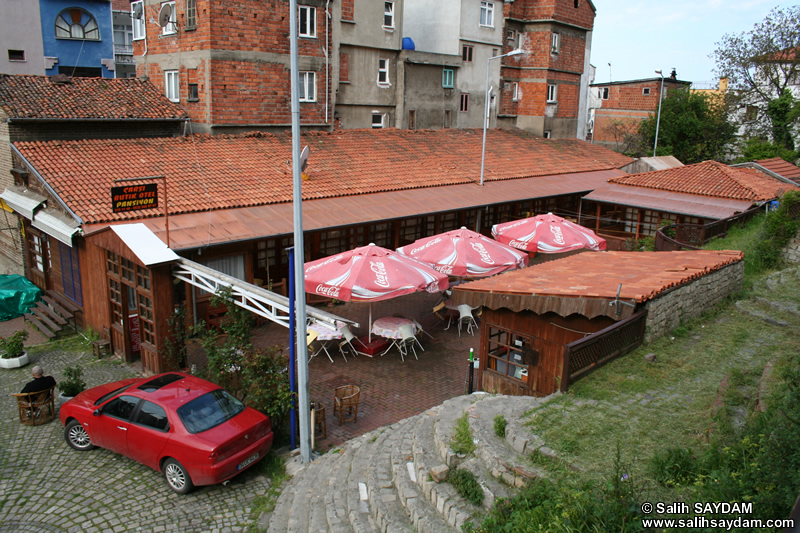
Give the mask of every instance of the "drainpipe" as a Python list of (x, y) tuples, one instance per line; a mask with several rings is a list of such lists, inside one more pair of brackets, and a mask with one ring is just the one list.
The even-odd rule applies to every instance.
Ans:
[(329, 118), (329, 90), (330, 92), (329, 83), (329, 58), (330, 54), (329, 43), (329, 27), (331, 15), (329, 9), (330, 0), (326, 0), (326, 42), (325, 49), (326, 56), (325, 61), (326, 69), (325, 114), (325, 123), (328, 124)]

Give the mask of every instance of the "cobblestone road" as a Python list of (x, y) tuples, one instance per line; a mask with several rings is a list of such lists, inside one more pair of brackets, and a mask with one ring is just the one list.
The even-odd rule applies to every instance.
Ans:
[(170, 490), (159, 473), (120, 455), (100, 449), (82, 453), (72, 450), (63, 439), (63, 428), (58, 420), (42, 426), (30, 427), (19, 423), (16, 405), (9, 394), (19, 391), (30, 378), (31, 368), (37, 363), (60, 382), (64, 366), (79, 364), (83, 367), (87, 384), (92, 386), (137, 375), (131, 368), (114, 359), (96, 359), (88, 349), (74, 342), (59, 349), (55, 343), (29, 349), (32, 362), (22, 369), (0, 370), (0, 390), (3, 400), (0, 404), (0, 533), (20, 532), (25, 533), (153, 531), (212, 532), (244, 531), (253, 521), (250, 517), (253, 501), (269, 489), (269, 480), (255, 472), (245, 472), (226, 486), (202, 487), (185, 496), (177, 495)]

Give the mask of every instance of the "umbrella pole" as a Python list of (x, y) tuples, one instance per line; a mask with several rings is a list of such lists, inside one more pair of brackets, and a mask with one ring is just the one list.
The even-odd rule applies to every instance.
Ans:
[(371, 342), (372, 312), (372, 302), (370, 302), (369, 305), (369, 315), (368, 336), (368, 340), (370, 344)]

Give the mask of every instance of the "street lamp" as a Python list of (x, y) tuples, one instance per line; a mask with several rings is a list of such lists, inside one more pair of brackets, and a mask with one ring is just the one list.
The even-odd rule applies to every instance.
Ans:
[(663, 98), (663, 91), (664, 77), (661, 69), (655, 70), (655, 72), (661, 76), (661, 88), (658, 96), (659, 96), (658, 110), (656, 131), (655, 136), (654, 148), (653, 157), (656, 157), (656, 153), (660, 121), (660, 117), (661, 105)]
[(489, 83), (490, 61), (496, 59), (522, 54), (525, 52), (521, 49), (515, 49), (505, 54), (489, 57), (487, 61), (486, 78), (485, 111), (483, 125), (483, 132), (482, 151), (480, 177), (480, 185), (482, 186), (484, 182), (485, 154), (486, 142), (486, 134), (489, 118), (489, 113), (490, 91)]

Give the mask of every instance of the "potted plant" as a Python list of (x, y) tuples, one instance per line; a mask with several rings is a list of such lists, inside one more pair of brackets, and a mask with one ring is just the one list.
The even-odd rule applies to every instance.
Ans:
[(24, 347), (24, 341), (28, 338), (29, 332), (23, 329), (15, 332), (11, 337), (0, 338), (0, 350), (4, 351), (0, 357), (0, 368), (19, 368), (29, 363), (29, 359)]
[(59, 403), (62, 403), (70, 399), (86, 389), (87, 385), (83, 379), (83, 374), (81, 366), (77, 365), (73, 367), (66, 366), (63, 371), (64, 379), (57, 384), (60, 391), (59, 398)]

